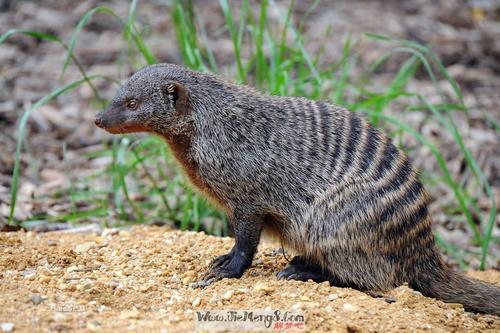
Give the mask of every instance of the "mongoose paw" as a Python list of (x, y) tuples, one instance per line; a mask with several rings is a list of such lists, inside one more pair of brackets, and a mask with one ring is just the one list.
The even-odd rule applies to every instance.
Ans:
[(318, 282), (329, 281), (328, 276), (323, 273), (320, 268), (315, 266), (299, 265), (289, 265), (284, 269), (277, 274), (277, 278), (280, 279), (292, 280), (305, 281), (312, 280)]
[(203, 288), (208, 286), (224, 278), (239, 278), (243, 275), (237, 270), (233, 270), (226, 268), (215, 267), (209, 270), (201, 280), (190, 285), (193, 288)]
[(211, 263), (210, 266), (211, 269), (218, 268), (223, 268), (227, 266), (231, 261), (231, 260), (233, 256), (231, 251), (230, 253), (216, 257)]

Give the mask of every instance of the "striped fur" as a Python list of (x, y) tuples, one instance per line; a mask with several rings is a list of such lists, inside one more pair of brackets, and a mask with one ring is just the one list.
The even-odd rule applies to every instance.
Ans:
[[(445, 266), (435, 248), (427, 206), (429, 198), (408, 158), (381, 132), (358, 115), (334, 104), (293, 97), (265, 96), (248, 87), (236, 85), (210, 74), (197, 73), (174, 65), (163, 64), (147, 67), (134, 75), (120, 90), (108, 109), (99, 116), (99, 125), (113, 133), (139, 129), (164, 137), (194, 185), (225, 210), (235, 230), (236, 244), (230, 253), (218, 258), (208, 275), (210, 282), (225, 277), (239, 277), (251, 263), (262, 230), (268, 230), (277, 235), (288, 248), (299, 254), (302, 266), (320, 267), (326, 279), (337, 285), (354, 287), (364, 290), (386, 290), (406, 282), (423, 293), (446, 301), (463, 303), (468, 310), (500, 314), (500, 293), (498, 288), (463, 277)], [(123, 107), (131, 97), (141, 102), (137, 110), (131, 111)], [(469, 297), (471, 292), (484, 298)]]

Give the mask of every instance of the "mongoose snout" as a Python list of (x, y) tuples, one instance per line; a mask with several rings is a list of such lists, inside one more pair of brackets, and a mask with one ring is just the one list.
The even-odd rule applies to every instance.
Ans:
[(147, 132), (162, 136), (194, 187), (226, 213), (235, 235), (235, 244), (231, 251), (215, 259), (210, 270), (197, 286), (206, 286), (224, 278), (240, 278), (252, 262), (263, 230), (270, 231), (280, 238), (282, 244), (297, 254), (285, 269), (277, 274), (280, 279), (328, 281), (333, 285), (351, 287), (368, 291), (384, 291), (408, 282), (410, 286), (428, 296), (454, 303), (462, 303), (467, 310), (500, 315), (500, 288), (472, 279), (452, 270), (443, 261), (435, 244), (428, 207), (430, 198), (409, 158), (383, 133), (357, 114), (335, 104), (296, 97), (267, 96), (249, 87), (235, 84), (211, 74), (196, 72), (170, 63), (144, 67), (125, 82), (107, 109), (96, 117), (95, 124), (111, 133)]

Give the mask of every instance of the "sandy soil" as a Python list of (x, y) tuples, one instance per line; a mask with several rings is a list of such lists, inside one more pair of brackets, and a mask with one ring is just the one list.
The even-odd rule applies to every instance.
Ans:
[[(310, 282), (278, 281), (274, 274), (287, 264), (277, 247), (267, 244), (262, 245), (251, 269), (240, 279), (222, 280), (204, 289), (192, 289), (188, 285), (201, 277), (212, 258), (229, 250), (233, 244), (232, 238), (217, 238), (200, 233), (176, 231), (161, 227), (147, 227), (141, 226), (125, 231), (106, 229), (101, 235), (55, 232), (40, 234), (30, 232), (0, 233), (0, 293), (2, 300), (0, 311), (0, 323), (8, 329), (7, 323), (14, 323), (14, 332), (40, 331), (115, 332), (133, 331), (154, 332), (189, 332), (195, 329), (196, 310), (261, 309), (276, 309), (302, 312), (306, 321), (306, 331), (317, 332), (500, 332), (500, 317), (465, 313), (461, 305), (445, 303), (426, 297), (404, 286), (391, 291), (385, 298), (373, 298), (359, 291)], [(470, 272), (471, 275), (500, 285), (500, 272), (491, 270), (486, 272)]]

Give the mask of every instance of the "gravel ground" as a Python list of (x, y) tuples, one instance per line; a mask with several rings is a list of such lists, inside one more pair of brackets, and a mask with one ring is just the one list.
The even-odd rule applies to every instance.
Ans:
[[(162, 227), (147, 227), (141, 226), (125, 231), (106, 229), (101, 233), (74, 233), (54, 232), (39, 234), (30, 232), (0, 233), (0, 293), (3, 303), (0, 309), (0, 324), (8, 331), (11, 322), (14, 332), (61, 332), (65, 331), (86, 332), (117, 332), (132, 331), (161, 332), (189, 332), (195, 329), (196, 310), (263, 309), (298, 311), (304, 315), (306, 331), (317, 332), (500, 332), (500, 319), (494, 316), (465, 313), (461, 305), (444, 303), (421, 295), (405, 286), (394, 289), (383, 298), (374, 298), (356, 290), (332, 287), (325, 283), (289, 281), (278, 281), (274, 274), (286, 265), (286, 261), (273, 243), (262, 245), (251, 269), (240, 279), (226, 279), (204, 289), (192, 289), (188, 285), (201, 277), (213, 257), (229, 251), (233, 244), (233, 239), (208, 236), (202, 233), (176, 231)], [(473, 276), (500, 285), (500, 272), (491, 270), (484, 272), (469, 272)]]
[[(500, 1), (447, 1), (417, 0), (395, 1), (372, 0), (321, 1), (304, 22), (305, 49), (312, 55), (325, 48), (320, 67), (332, 65), (341, 58), (345, 38), (349, 35), (362, 41), (355, 49), (356, 64), (353, 69), (353, 78), (359, 78), (377, 58), (396, 46), (389, 44), (370, 41), (361, 37), (363, 32), (379, 33), (415, 41), (432, 46), (452, 76), (459, 84), (470, 112), (468, 116), (458, 111), (453, 115), (464, 141), (492, 186), (498, 208), (500, 200), (500, 132), (491, 125), (489, 119), (500, 121)], [(99, 106), (92, 103), (92, 93), (88, 87), (84, 86), (35, 111), (28, 121), (26, 140), (22, 150), (18, 199), (14, 215), (18, 221), (46, 219), (48, 223), (72, 212), (74, 205), (71, 195), (54, 195), (68, 192), (69, 185), (97, 187), (106, 186), (111, 177), (96, 178), (96, 184), (84, 179), (109, 167), (110, 159), (102, 159), (98, 153), (111, 136), (95, 126), (93, 120)], [(0, 46), (0, 229), (10, 214), (10, 193), (16, 145), (18, 119), (27, 107), (57, 87), (81, 76), (75, 66), (69, 66), (62, 82), (59, 77), (66, 53), (59, 45), (16, 34)], [(68, 42), (83, 14), (98, 5), (108, 6), (123, 18), (127, 17), (130, 1), (106, 0), (69, 1), (53, 0), (29, 1), (11, 1), (10, 10), (0, 12), (0, 34), (12, 28), (37, 31), (53, 34)], [(122, 39), (120, 26), (108, 16), (97, 13), (82, 31), (76, 49), (76, 55), (89, 74), (107, 75), (121, 81), (143, 63), (133, 65), (127, 60), (127, 43)], [(473, 268), (479, 268), (480, 246), (472, 241), (472, 232), (458, 208), (452, 189), (440, 182), (428, 186), (433, 200), (430, 209), (436, 229), (440, 236), (459, 250), (465, 262)], [(473, 174), (464, 165), (464, 158), (448, 133), (440, 129), (428, 112), (401, 112), (399, 103), (395, 103), (393, 113), (440, 147), (453, 179), (467, 187), (482, 214), (487, 216), (492, 205), (473, 180)], [(138, 2), (138, 28), (145, 31), (146, 42), (160, 62), (182, 63), (171, 18), (171, 8), (166, 1), (145, 1)], [(207, 45), (213, 49), (222, 74), (235, 77), (234, 52), (229, 34), (224, 27), (224, 16), (217, 1), (195, 0), (195, 8), (207, 33)], [(408, 140), (404, 146), (411, 150), (414, 162), (423, 172), (437, 176), (441, 175), (438, 164), (430, 151), (414, 140)], [(373, 75), (373, 85), (383, 87), (391, 81), (401, 65), (402, 57), (395, 57)], [(408, 90), (419, 92), (435, 102), (436, 89), (422, 71), (408, 83)], [(315, 0), (296, 1), (293, 20), (297, 27)], [(500, 269), (500, 246), (498, 241), (491, 244), (486, 267)], [(106, 81), (96, 81), (100, 94), (108, 99), (114, 96), (117, 87)], [(77, 201), (79, 211), (91, 211), (103, 203), (93, 197)], [(280, 14), (270, 5), (269, 23), (279, 28)], [(493, 229), (494, 240), (500, 238), (500, 213)], [(290, 1), (275, 1), (282, 14), (286, 12)], [(84, 223), (102, 223), (101, 217), (90, 217)], [(239, 17), (237, 1), (233, 1), (234, 18)], [(140, 184), (150, 182), (144, 177), (132, 180)], [(111, 227), (121, 223), (110, 214)], [(250, 1), (253, 9), (260, 10), (257, 1)], [(327, 28), (332, 32), (325, 40)], [(143, 194), (130, 192), (140, 198)]]

